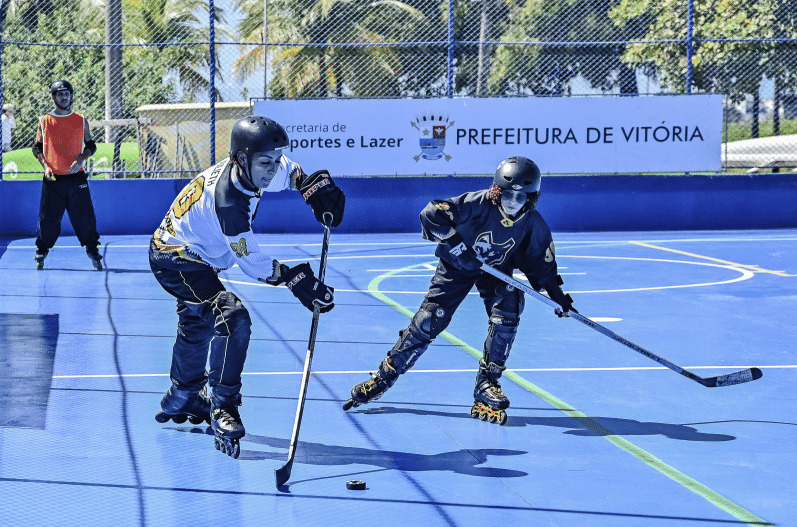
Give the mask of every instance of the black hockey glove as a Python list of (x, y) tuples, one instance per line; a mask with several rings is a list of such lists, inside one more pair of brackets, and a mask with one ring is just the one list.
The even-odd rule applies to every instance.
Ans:
[(440, 241), (440, 249), (449, 256), (447, 260), (454, 264), (459, 270), (470, 272), (481, 269), (482, 263), (473, 249), (465, 243), (461, 235), (456, 231), (452, 236)]
[(332, 227), (336, 227), (342, 222), (345, 206), (345, 196), (342, 190), (335, 185), (328, 171), (324, 170), (318, 170), (308, 177), (306, 174), (301, 183), (299, 189), (306, 203), (310, 205), (316, 218), (320, 223), (324, 224), (324, 214), (329, 212), (332, 216)]
[(334, 289), (328, 286), (316, 278), (308, 262), (304, 263), (291, 268), (282, 267), (280, 279), (301, 303), (307, 308), (312, 311), (315, 303), (319, 304), (321, 313), (325, 313), (331, 310), (334, 306)]
[(573, 299), (569, 294), (565, 294), (561, 288), (558, 285), (546, 290), (550, 298), (560, 305), (562, 309), (561, 310), (555, 310), (555, 312), (560, 318), (567, 317), (567, 313), (570, 311), (577, 313), (579, 312), (573, 307)]

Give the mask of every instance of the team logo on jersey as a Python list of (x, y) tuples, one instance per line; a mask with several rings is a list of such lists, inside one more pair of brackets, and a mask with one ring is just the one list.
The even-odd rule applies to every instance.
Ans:
[(506, 242), (499, 244), (494, 243), (491, 230), (478, 235), (474, 243), (474, 249), (485, 263), (489, 265), (494, 266), (502, 264), (510, 250), (514, 247), (515, 243), (513, 238), (508, 239)]
[(555, 258), (555, 248), (554, 243), (552, 240), (551, 242), (545, 253), (544, 261), (547, 263), (553, 262)]
[(231, 242), (230, 245), (231, 248), (238, 258), (240, 258), (244, 255), (249, 255), (245, 238), (240, 238), (239, 242)]
[(419, 144), (422, 152), (412, 158), (417, 162), (422, 158), (426, 160), (434, 161), (443, 158), (448, 162), (452, 157), (444, 152), (446, 144), (446, 133), (447, 129), (454, 125), (454, 121), (450, 121), (450, 117), (439, 112), (431, 112), (423, 114), (417, 115), (415, 119), (409, 123), (418, 130), (419, 136)]

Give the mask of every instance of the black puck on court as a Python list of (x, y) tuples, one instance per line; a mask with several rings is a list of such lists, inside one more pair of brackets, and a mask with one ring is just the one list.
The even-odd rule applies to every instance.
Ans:
[(352, 490), (364, 490), (366, 489), (366, 485), (365, 481), (357, 480), (350, 480), (352, 481), (347, 481), (346, 485), (347, 489)]

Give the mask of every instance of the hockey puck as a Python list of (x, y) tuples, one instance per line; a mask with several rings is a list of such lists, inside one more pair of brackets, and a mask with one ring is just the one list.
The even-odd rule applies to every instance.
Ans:
[(364, 490), (366, 489), (366, 485), (365, 481), (357, 480), (353, 480), (351, 481), (347, 481), (346, 485), (347, 489), (352, 490)]

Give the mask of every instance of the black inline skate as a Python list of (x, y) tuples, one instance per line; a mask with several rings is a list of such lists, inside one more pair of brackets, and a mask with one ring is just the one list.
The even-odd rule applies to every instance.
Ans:
[(361, 383), (356, 384), (351, 391), (351, 398), (344, 403), (343, 410), (345, 411), (376, 400), (378, 399), (395, 383), (399, 376), (397, 370), (389, 363), (389, 358), (385, 358), (380, 364), (379, 369), (376, 374), (371, 373), (371, 379)]
[(50, 251), (46, 250), (42, 251), (38, 248), (34, 256), (34, 259), (36, 263), (36, 270), (44, 270), (44, 261)]
[(102, 257), (96, 246), (92, 248), (87, 248), (86, 250), (87, 254), (93, 265), (96, 270), (101, 271), (103, 270)]
[(240, 438), (245, 437), (245, 430), (237, 407), (242, 405), (240, 394), (229, 396), (221, 396), (214, 392), (211, 396), (211, 425), (215, 435), (214, 442), (215, 448), (235, 459), (240, 456)]
[(184, 423), (188, 420), (195, 425), (201, 424), (202, 422), (211, 423), (210, 414), (211, 407), (210, 402), (203, 394), (193, 390), (180, 390), (176, 386), (172, 385), (162, 399), (161, 404), (162, 411), (158, 412), (155, 417), (156, 421), (160, 423), (165, 423), (171, 420), (178, 424)]
[(503, 392), (497, 379), (506, 367), (492, 363), (488, 366), (481, 360), (474, 390), (474, 404), (471, 410), (471, 417), (491, 423), (503, 425), (507, 422), (507, 414), (505, 410), (511, 404)]

